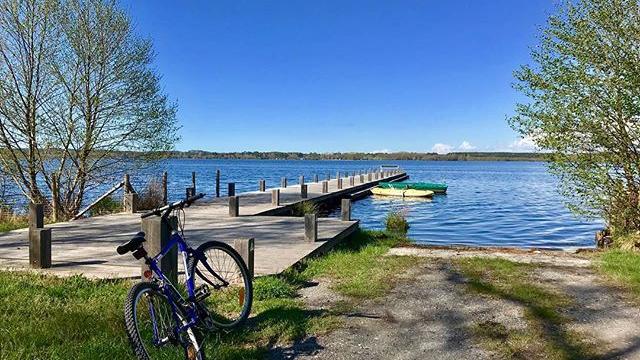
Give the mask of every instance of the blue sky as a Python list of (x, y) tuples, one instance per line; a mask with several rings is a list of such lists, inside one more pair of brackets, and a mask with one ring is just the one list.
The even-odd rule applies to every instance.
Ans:
[(176, 145), (179, 150), (199, 149), (214, 151), (272, 150), (289, 151), (442, 151), (476, 150), (481, 151), (526, 150), (530, 142), (518, 138), (505, 121), (506, 116), (513, 113), (515, 101), (523, 99), (511, 88), (513, 70), (529, 60), (529, 47), (535, 46), (538, 30), (555, 6), (551, 0), (449, 1), (237, 1), (156, 1), (122, 0), (122, 4), (132, 17), (138, 33), (153, 40), (157, 56), (155, 65), (161, 74), (165, 92), (178, 101), (182, 140)]

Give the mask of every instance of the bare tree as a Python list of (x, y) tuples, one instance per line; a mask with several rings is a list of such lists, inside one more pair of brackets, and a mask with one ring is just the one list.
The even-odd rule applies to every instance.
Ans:
[[(2, 156), (3, 162), (14, 166), (10, 172), (17, 182), (21, 182), (31, 200), (46, 198), (54, 210), (54, 214), (69, 217), (79, 210), (88, 189), (113, 179), (126, 169), (137, 166), (141, 157), (151, 152), (171, 149), (176, 137), (175, 105), (168, 101), (159, 84), (159, 76), (152, 68), (153, 54), (151, 42), (136, 36), (127, 15), (117, 7), (115, 1), (95, 0), (68, 0), (44, 7), (28, 7), (31, 16), (41, 18), (46, 11), (47, 17), (53, 24), (45, 30), (50, 41), (44, 42), (51, 53), (46, 60), (46, 70), (42, 86), (45, 94), (33, 116), (37, 128), (20, 123), (15, 125), (10, 112), (1, 120), (9, 125), (3, 131), (8, 139), (24, 132), (33, 136), (17, 142), (3, 141), (9, 155), (15, 152), (16, 156)], [(20, 175), (27, 164), (27, 175), (35, 174), (23, 179)], [(15, 61), (7, 57), (6, 67), (15, 66)], [(30, 140), (35, 145), (27, 151), (23, 148)], [(141, 155), (135, 156), (122, 156), (122, 151)], [(14, 31), (8, 25), (5, 32)]]

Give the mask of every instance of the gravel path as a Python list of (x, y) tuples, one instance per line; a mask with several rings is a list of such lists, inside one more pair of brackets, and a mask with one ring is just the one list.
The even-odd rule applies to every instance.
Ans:
[[(344, 327), (327, 335), (308, 338), (288, 348), (278, 348), (271, 352), (271, 359), (361, 359), (365, 360), (382, 359), (492, 359), (498, 357), (474, 342), (468, 330), (471, 325), (487, 322), (501, 323), (511, 330), (526, 326), (521, 306), (502, 299), (491, 299), (474, 295), (466, 290), (464, 280), (451, 265), (451, 260), (459, 256), (470, 256), (466, 251), (415, 249), (408, 251), (413, 255), (427, 258), (406, 275), (386, 297), (360, 304), (354, 312), (344, 316)], [(605, 284), (590, 267), (590, 259), (581, 256), (563, 253), (553, 254), (534, 253), (528, 254), (519, 253), (513, 254), (482, 252), (482, 256), (506, 257), (510, 260), (541, 264), (540, 271), (533, 275), (543, 284), (569, 295), (575, 303), (565, 314), (571, 319), (570, 327), (597, 340), (608, 359), (640, 359), (640, 308), (627, 300), (622, 292)], [(329, 284), (321, 282), (316, 286), (302, 290), (303, 299), (313, 308), (326, 308), (339, 299), (329, 289)]]

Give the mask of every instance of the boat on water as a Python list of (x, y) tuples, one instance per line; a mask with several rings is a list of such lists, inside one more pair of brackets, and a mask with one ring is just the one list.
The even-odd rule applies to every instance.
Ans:
[(442, 183), (420, 182), (380, 182), (378, 186), (380, 189), (416, 190), (433, 191), (431, 192), (442, 194), (446, 193), (448, 187), (447, 184)]
[(435, 192), (428, 190), (411, 189), (401, 188), (394, 188), (390, 187), (384, 188), (379, 186), (371, 189), (372, 194), (377, 195), (385, 196), (408, 197), (420, 197), (424, 198), (433, 196)]

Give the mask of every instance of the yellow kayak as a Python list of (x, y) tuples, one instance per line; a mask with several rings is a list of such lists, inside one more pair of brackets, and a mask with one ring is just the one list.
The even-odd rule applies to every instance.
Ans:
[(371, 192), (375, 195), (389, 196), (408, 197), (432, 197), (434, 194), (434, 192), (429, 190), (405, 189), (387, 188), (376, 187), (371, 189)]

